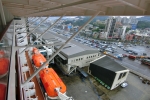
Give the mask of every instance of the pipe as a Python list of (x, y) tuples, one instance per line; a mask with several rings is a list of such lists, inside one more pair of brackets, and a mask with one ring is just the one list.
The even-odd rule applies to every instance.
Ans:
[(28, 28), (24, 30), (23, 29), (23, 33), (24, 31), (29, 29), (29, 27), (32, 26), (36, 21), (40, 19), (40, 17), (38, 18), (34, 21), (31, 23), (30, 22), (31, 25), (30, 24)]
[[(28, 24), (28, 20), (24, 22), (26, 23), (22, 25), (23, 27), (21, 28), (25, 28), (26, 24)], [(31, 21), (35, 20), (34, 16), (32, 19), (31, 17)]]
[(41, 22), (39, 22), (41, 23), (32, 30), (30, 30), (32, 31), (28, 33), (24, 38), (19, 41), (20, 42), (28, 36), (36, 29), (45, 21), (50, 17), (48, 17), (45, 19)]
[(47, 64), (48, 63), (60, 52), (63, 47), (64, 49), (64, 46), (72, 40), (83, 28), (95, 18), (95, 16), (96, 16), (101, 12), (99, 11), (89, 19), (80, 29), (67, 40), (64, 45), (61, 46), (50, 58), (51, 59), (49, 59), (40, 67), (39, 68), (36, 72), (31, 75), (21, 86), (23, 87), (35, 76), (44, 68)]
[(37, 47), (46, 46), (50, 46), (61, 45), (65, 43), (54, 43), (52, 44), (47, 44), (35, 45), (22, 46), (16, 46), (16, 49), (18, 49), (26, 47)]
[[(59, 19), (56, 20), (58, 21), (54, 21), (56, 22), (52, 24), (54, 25), (52, 25), (43, 33), (34, 41), (30, 44), (33, 44), (35, 42), (42, 36), (50, 29), (64, 16), (63, 14)], [(27, 48), (27, 47), (20, 53), (18, 54), (20, 54), (24, 52)]]

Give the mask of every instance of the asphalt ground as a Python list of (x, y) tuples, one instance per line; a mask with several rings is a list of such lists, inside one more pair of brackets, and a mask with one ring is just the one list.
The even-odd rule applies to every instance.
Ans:
[[(93, 88), (87, 79), (83, 80), (77, 75), (69, 77), (65, 76), (56, 68), (55, 69), (56, 71), (66, 85), (67, 89), (67, 94), (68, 96), (72, 96), (75, 100), (150, 100), (150, 94), (149, 96), (150, 90), (150, 86), (146, 84), (143, 84), (139, 77), (131, 73), (128, 76), (126, 81), (128, 84), (128, 86), (124, 88), (121, 88), (120, 86), (115, 89), (110, 91), (105, 88), (99, 83), (92, 78), (90, 77), (100, 96), (101, 99), (97, 98), (99, 97), (93, 90)], [(116, 61), (128, 68), (138, 72), (149, 77), (150, 77), (150, 71), (149, 66), (143, 65), (141, 65), (140, 61), (136, 60), (134, 61), (127, 58), (125, 58), (121, 61), (118, 60)], [(135, 50), (140, 53), (146, 52), (148, 56), (150, 56), (149, 49), (145, 47), (141, 46), (134, 46), (126, 49), (130, 49)], [(127, 54), (126, 52), (119, 48), (117, 48), (117, 51), (118, 53)]]
[[(150, 66), (142, 64), (141, 65), (141, 61), (137, 60), (133, 60), (128, 58), (129, 57), (124, 57), (122, 61), (117, 61), (116, 59), (117, 62), (132, 70), (137, 72), (145, 76), (150, 77)], [(136, 51), (136, 53), (137, 51), (139, 55), (143, 55), (141, 54), (146, 53), (148, 54), (146, 55), (150, 57), (150, 48), (146, 48), (145, 46), (131, 46), (133, 47), (128, 47), (127, 49)], [(129, 55), (127, 52), (122, 50), (121, 48), (117, 47), (117, 52), (123, 54), (125, 54)]]

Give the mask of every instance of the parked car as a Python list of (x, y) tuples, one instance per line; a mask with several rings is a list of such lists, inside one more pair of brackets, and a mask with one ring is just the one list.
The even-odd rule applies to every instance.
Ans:
[(142, 59), (141, 62), (143, 64), (150, 65), (150, 59)]
[(122, 89), (123, 87), (124, 89), (127, 85), (128, 87), (128, 83), (124, 82), (121, 84)]
[(124, 56), (122, 57), (127, 57), (129, 55), (125, 54), (121, 54)]
[(133, 52), (134, 55), (138, 55), (138, 53), (134, 51)]
[(143, 52), (143, 56), (146, 56), (148, 54), (144, 53)]
[(137, 57), (133, 55), (129, 55), (128, 58), (133, 59), (135, 60), (136, 58)]

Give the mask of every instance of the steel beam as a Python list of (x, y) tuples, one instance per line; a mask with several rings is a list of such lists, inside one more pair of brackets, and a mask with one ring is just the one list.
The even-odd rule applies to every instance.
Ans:
[(67, 4), (62, 5), (55, 7), (44, 10), (43, 10), (36, 12), (34, 12), (26, 15), (38, 14), (37, 13), (49, 11), (58, 9), (72, 6), (76, 6), (80, 4), (82, 4), (89, 3), (95, 1), (99, 1), (97, 0), (82, 0), (80, 1), (79, 1)]
[(59, 21), (61, 20), (61, 18), (66, 14), (63, 15), (52, 24), (46, 31), (39, 36), (36, 40), (31, 43), (32, 44), (35, 42), (41, 37), (50, 29)]
[(7, 95), (7, 100), (16, 100), (16, 95), (14, 95), (16, 92), (16, 67), (15, 69), (16, 64), (15, 60), (14, 57), (15, 59), (16, 49), (14, 48), (15, 44), (15, 20), (13, 20), (13, 28), (14, 26), (13, 36), (12, 45), (11, 54), (10, 58), (11, 57), (10, 65), (10, 69), (8, 70), (10, 70), (8, 76), (9, 77), (8, 80), (8, 90), (9, 88)]
[[(26, 30), (30, 27), (31, 26), (38, 20), (40, 19), (40, 17), (38, 18), (31, 23), (27, 23), (27, 20), (26, 22), (24, 26), (24, 27), (21, 28), (25, 28), (25, 30), (22, 31), (24, 32), (18, 32), (20, 33), (24, 33), (25, 31)], [(29, 27), (26, 29), (27, 28), (25, 26), (28, 25)], [(32, 25), (30, 25), (30, 24), (31, 24)]]
[(32, 31), (28, 33), (24, 38), (19, 41), (20, 42), (28, 36), (36, 29), (45, 21), (50, 17), (48, 17), (45, 19), (41, 22), (39, 22), (41, 23), (32, 30), (30, 30)]
[(38, 18), (31, 23), (29, 24), (32, 24), (27, 26), (29, 26), (28, 28), (23, 31), (24, 33), (24, 31), (29, 29), (29, 27), (32, 26), (36, 21), (40, 19), (40, 17)]
[(14, 48), (18, 49), (28, 47), (28, 48), (31, 47), (37, 47), (46, 46), (50, 46), (63, 45), (65, 43), (60, 42), (62, 43), (59, 43), (55, 42), (57, 43), (47, 44), (36, 45), (32, 45), (22, 46), (17, 46)]
[(2, 0), (0, 0), (0, 13), (2, 20), (3, 26), (7, 25), (6, 24), (6, 21), (4, 12), (2, 2)]
[(62, 49), (63, 49), (65, 45), (71, 41), (87, 24), (88, 26), (88, 22), (89, 24), (95, 17), (96, 16), (101, 12), (99, 11), (89, 19), (80, 29), (67, 40), (64, 45), (61, 46), (50, 58), (51, 59), (49, 59), (40, 67), (39, 68), (36, 72), (31, 75), (21, 86), (24, 87), (26, 84), (27, 83), (35, 76), (49, 63), (61, 50)]
[[(28, 21), (28, 19), (23, 26), (22, 28), (25, 27)], [(34, 18), (31, 18), (31, 22), (32, 21), (36, 18), (32, 17)]]
[(133, 4), (123, 0), (116, 0), (122, 3), (132, 7), (142, 11), (144, 11), (142, 12), (147, 11), (145, 9)]
[[(54, 25), (52, 25), (43, 33), (34, 41), (30, 44), (33, 44), (34, 43), (41, 37), (50, 29), (60, 20), (61, 20), (61, 18), (65, 15), (63, 15), (58, 19), (56, 20), (58, 21), (54, 21), (56, 22), (52, 24)], [(27, 47), (20, 53), (20, 54), (24, 52), (27, 48)]]

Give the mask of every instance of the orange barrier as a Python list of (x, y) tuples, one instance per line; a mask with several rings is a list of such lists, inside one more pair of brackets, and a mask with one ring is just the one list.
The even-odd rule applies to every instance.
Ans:
[[(0, 58), (0, 75), (6, 74), (8, 70), (9, 62), (10, 61), (6, 58)], [(1, 99), (0, 98), (0, 100), (1, 100)]]
[(55, 92), (55, 88), (60, 88), (58, 87), (62, 88), (60, 90), (61, 93), (65, 93), (66, 91), (66, 86), (65, 85), (56, 73), (52, 68), (48, 68), (41, 70), (39, 74), (42, 82), (46, 91), (48, 95), (48, 96), (53, 97), (57, 97), (58, 95), (56, 91)]
[(6, 89), (6, 85), (0, 83), (0, 100), (5, 100)]

